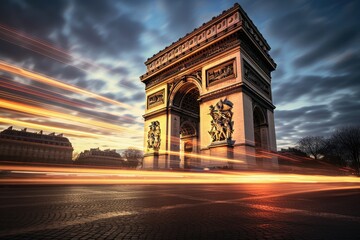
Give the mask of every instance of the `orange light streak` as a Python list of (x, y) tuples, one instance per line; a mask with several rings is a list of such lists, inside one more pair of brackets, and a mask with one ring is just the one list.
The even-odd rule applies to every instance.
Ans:
[[(48, 100), (60, 102), (72, 106), (81, 107), (85, 107), (89, 108), (94, 107), (94, 106), (86, 102), (81, 102), (77, 101), (69, 100), (63, 97), (61, 97), (55, 96), (58, 94), (57, 93), (47, 90), (46, 88), (46, 91), (50, 93), (47, 93), (43, 91), (45, 90), (40, 88), (42, 92), (23, 86), (21, 86), (14, 84), (10, 82), (6, 82), (1, 79), (0, 80), (1, 87), (8, 89), (14, 90), (20, 92), (29, 94)], [(38, 89), (39, 89), (38, 87), (34, 87)]]
[[(0, 38), (10, 43), (32, 51), (47, 57), (64, 64), (69, 65), (80, 70), (85, 72), (92, 73), (94, 68), (110, 73), (113, 70), (100, 65), (98, 65), (94, 62), (88, 59), (81, 58), (70, 53), (62, 49), (55, 47), (50, 43), (30, 37), (14, 29), (0, 24)], [(120, 82), (120, 85), (130, 89), (132, 87)], [(76, 64), (73, 62), (80, 62)]]
[[(191, 172), (163, 171), (126, 170), (104, 169), (76, 168), (54, 167), (22, 166), (18, 166), (0, 165), (0, 170), (9, 171), (15, 171), (32, 172), (81, 174), (78, 176), (56, 176), (56, 175), (21, 178), (21, 179), (12, 177), (7, 179), (4, 178), (0, 179), (0, 183), (5, 184), (94, 184), (229, 184), (252, 183), (353, 183), (360, 184), (360, 178), (348, 176), (332, 176), (312, 175), (290, 174), (267, 173), (259, 172), (232, 172), (228, 173), (222, 172), (215, 173), (203, 172), (197, 173)], [(81, 176), (82, 173), (93, 173), (94, 177), (85, 176)], [(104, 179), (104, 174), (109, 176)], [(98, 174), (103, 174), (100, 176), (95, 176)], [(356, 187), (360, 188), (360, 185)]]
[(28, 70), (0, 61), (0, 70), (2, 70), (13, 74), (32, 79), (33, 80), (49, 85), (63, 89), (72, 92), (88, 96), (104, 102), (119, 106), (141, 114), (144, 112), (140, 109), (136, 109), (132, 106), (128, 104), (117, 101), (82, 89), (69, 84), (66, 84), (58, 80), (51, 78), (47, 76), (41, 75), (38, 73), (32, 72)]
[(83, 123), (88, 125), (92, 125), (107, 129), (119, 131), (135, 131), (135, 130), (128, 128), (109, 123), (97, 121), (96, 120), (86, 119), (80, 117), (53, 111), (42, 108), (29, 105), (15, 102), (2, 99), (0, 99), (0, 106), (3, 108), (21, 112), (32, 114), (37, 116), (58, 118)]
[[(208, 156), (203, 154), (193, 153), (187, 153), (183, 155), (185, 155), (191, 157), (200, 158), (203, 160), (207, 159), (208, 160), (218, 161), (227, 162), (240, 163), (244, 163), (244, 161), (239, 159), (231, 159), (222, 157), (214, 156)], [(180, 151), (160, 150), (159, 153), (162, 154), (169, 154), (177, 156), (179, 156), (181, 155)]]
[[(2, 91), (0, 91), (0, 96), (3, 96), (13, 100), (21, 101), (20, 102), (19, 104), (26, 102), (27, 103), (31, 103), (35, 105), (40, 105), (44, 108), (47, 109), (54, 108), (52, 107), (56, 105), (51, 105), (38, 101), (9, 93)], [(77, 105), (76, 107), (80, 110), (76, 110), (83, 116), (88, 116), (94, 118), (101, 119), (107, 122), (108, 120), (107, 118), (96, 115), (85, 113), (81, 110), (86, 109), (93, 111), (93, 109), (87, 108), (79, 108)], [(131, 121), (135, 121), (135, 118), (127, 116), (116, 116), (107, 112), (100, 110), (96, 110), (97, 113), (105, 113), (109, 116), (111, 115), (119, 118), (119, 121), (121, 118), (126, 119)], [(62, 103), (66, 104), (70, 106), (74, 105), (70, 105), (65, 102)], [(62, 108), (64, 107), (57, 106), (55, 107)], [(73, 109), (71, 109), (71, 111), (76, 111)], [(58, 101), (61, 102), (61, 100)]]
[(24, 121), (17, 120), (0, 117), (0, 122), (12, 125), (22, 126), (28, 128), (36, 129), (40, 129), (51, 132), (55, 132), (54, 131), (72, 135), (75, 136), (81, 137), (96, 138), (103, 138), (103, 135), (90, 133), (81, 131), (55, 127), (37, 124)]

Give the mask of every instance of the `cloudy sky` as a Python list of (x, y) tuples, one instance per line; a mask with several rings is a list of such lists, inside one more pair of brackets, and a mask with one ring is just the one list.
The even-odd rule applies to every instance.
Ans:
[[(144, 60), (233, 5), (235, 1), (199, 1), (147, 0), (140, 1), (117, 0), (102, 1), (58, 0), (1, 0), (0, 5), (0, 129), (13, 125), (18, 129), (26, 126), (30, 131), (63, 132), (71, 140), (76, 151), (94, 147), (122, 149), (128, 146), (142, 147), (143, 122), (142, 117), (145, 99), (144, 88), (138, 77), (145, 72)], [(360, 123), (360, 1), (313, 1), (301, 0), (285, 1), (281, 0), (267, 1), (246, 0), (239, 2), (273, 49), (269, 52), (279, 66), (272, 76), (273, 99), (276, 106), (275, 115), (278, 148), (294, 145), (299, 138), (308, 135), (328, 135), (337, 127)]]

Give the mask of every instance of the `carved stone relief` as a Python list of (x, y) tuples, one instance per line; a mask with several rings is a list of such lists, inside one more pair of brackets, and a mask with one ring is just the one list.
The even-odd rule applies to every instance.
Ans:
[(147, 101), (147, 108), (149, 109), (153, 107), (157, 106), (164, 103), (164, 94), (165, 90), (164, 89), (148, 96)]
[(213, 142), (228, 140), (231, 140), (233, 131), (233, 124), (232, 117), (233, 113), (232, 112), (233, 104), (225, 98), (224, 100), (220, 100), (215, 106), (211, 105), (209, 109), (210, 113), (209, 113), (212, 118), (211, 123), (211, 129), (212, 130), (208, 131), (211, 136)]
[(220, 80), (224, 80), (232, 78), (235, 78), (235, 60), (232, 60), (219, 65), (207, 70), (206, 73), (207, 84), (208, 86)]
[(147, 142), (148, 144), (147, 148), (148, 150), (152, 149), (156, 151), (159, 150), (161, 142), (160, 136), (161, 134), (160, 124), (159, 121), (153, 121), (149, 127), (148, 138)]
[(226, 18), (217, 20), (218, 22), (210, 26), (202, 31), (197, 33), (193, 38), (187, 40), (177, 41), (183, 43), (175, 47), (174, 44), (169, 47), (167, 51), (163, 54), (158, 54), (152, 57), (153, 58), (150, 62), (146, 63), (148, 72), (153, 70), (158, 71), (165, 64), (175, 57), (186, 53), (190, 51), (191, 53), (192, 48), (199, 44), (203, 42), (212, 41), (216, 38), (216, 35), (218, 35), (229, 27), (237, 23), (241, 20), (240, 12), (236, 12)]
[(256, 72), (248, 63), (244, 61), (244, 78), (253, 84), (264, 94), (271, 99), (270, 88), (270, 84), (268, 83), (257, 73)]

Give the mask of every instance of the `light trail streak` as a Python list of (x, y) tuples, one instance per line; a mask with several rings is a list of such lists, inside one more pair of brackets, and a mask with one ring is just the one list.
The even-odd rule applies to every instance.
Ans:
[[(100, 70), (106, 73), (111, 74), (114, 70), (103, 66), (99, 65), (92, 61), (72, 54), (71, 53), (57, 47), (55, 47), (50, 43), (36, 39), (26, 35), (23, 33), (9, 27), (0, 24), (0, 39), (1, 39), (10, 43), (29, 50), (37, 53), (52, 59), (61, 63), (67, 66), (71, 66), (80, 70), (91, 74), (94, 70)], [(134, 87), (124, 84), (121, 82), (118, 84), (127, 88), (134, 88)]]
[[(79, 174), (79, 176), (41, 176), (25, 178), (17, 178), (13, 177), (0, 179), (0, 184), (231, 184), (276, 183), (353, 183), (360, 184), (360, 178), (348, 176), (332, 176), (312, 175), (290, 174), (269, 173), (259, 172), (234, 172), (226, 173), (222, 172), (214, 173), (205, 172), (195, 173), (191, 172), (163, 171), (126, 170), (104, 169), (78, 168), (53, 167), (21, 166), (0, 165), (0, 170), (7, 171), (39, 172), (48, 173), (60, 173)], [(83, 173), (87, 174), (91, 173), (95, 175), (91, 178), (89, 175), (81, 176)], [(104, 174), (109, 176), (105, 179)], [(356, 188), (360, 188), (359, 184)], [(96, 174), (102, 174), (99, 176)]]
[(3, 108), (21, 112), (28, 113), (38, 116), (46, 117), (50, 117), (64, 119), (77, 122), (83, 123), (88, 125), (92, 125), (107, 129), (123, 132), (121, 131), (137, 131), (130, 128), (128, 128), (109, 123), (97, 121), (96, 120), (86, 119), (80, 117), (53, 111), (42, 108), (16, 102), (0, 99), (0, 106)]
[[(29, 94), (51, 101), (54, 101), (61, 102), (67, 105), (71, 106), (82, 107), (91, 108), (95, 106), (94, 104), (90, 104), (87, 102), (81, 101), (81, 102), (77, 100), (76, 101), (72, 100), (68, 100), (67, 98), (58, 96), (58, 93), (51, 91), (47, 89), (40, 88), (36, 86), (28, 87), (29, 86), (15, 84), (10, 82), (12, 80), (5, 78), (5, 79), (9, 81), (5, 81), (2, 79), (0, 79), (1, 88), (3, 88), (17, 91), (22, 93)], [(40, 89), (40, 91), (36, 90), (34, 89)]]
[[(0, 38), (8, 42), (13, 44), (40, 54), (60, 62), (65, 64), (70, 65), (83, 71), (90, 71), (83, 67), (87, 68), (91, 67), (109, 71), (105, 67), (97, 65), (93, 62), (87, 59), (80, 58), (76, 56), (74, 56), (68, 52), (59, 48), (55, 47), (51, 44), (42, 40), (39, 40), (29, 36), (15, 29), (0, 24)], [(81, 67), (69, 63), (73, 61), (77, 61), (80, 62)]]
[[(40, 106), (45, 109), (50, 109), (54, 107), (55, 106), (58, 108), (65, 108), (60, 106), (56, 105), (52, 105), (39, 101), (21, 96), (15, 95), (14, 94), (5, 92), (0, 90), (0, 96), (2, 96), (12, 100), (17, 100), (19, 104), (24, 103), (31, 103), (35, 105)], [(103, 117), (101, 116), (92, 114), (86, 112), (93, 111), (95, 110), (88, 108), (81, 108), (77, 106), (74, 106), (78, 109), (67, 109), (66, 107), (65, 109), (79, 112), (83, 116), (87, 116), (92, 118), (101, 119), (106, 122), (108, 122), (108, 118)], [(119, 121), (122, 119), (129, 120), (136, 123), (136, 119), (132, 117), (126, 116), (117, 116), (101, 110), (96, 110), (96, 113), (103, 113), (107, 114), (108, 117), (111, 116), (117, 117)], [(65, 104), (69, 106), (74, 107), (73, 105), (70, 105), (65, 102), (63, 102)], [(49, 101), (54, 101), (53, 99), (49, 99)], [(59, 102), (62, 102), (60, 99)]]
[(61, 128), (39, 124), (32, 123), (24, 121), (17, 120), (6, 118), (0, 117), (0, 122), (12, 125), (22, 126), (28, 128), (36, 129), (40, 129), (51, 132), (59, 132), (71, 135), (80, 137), (97, 138), (103, 138), (103, 135), (91, 133), (75, 130), (68, 129), (64, 128)]
[[(208, 156), (203, 154), (193, 153), (187, 153), (183, 155), (185, 155), (189, 157), (199, 158), (203, 160), (209, 160), (226, 162), (241, 163), (246, 163), (242, 160), (238, 159), (231, 159), (222, 157), (214, 156)], [(181, 157), (181, 155), (180, 151), (161, 150), (160, 150), (159, 153), (160, 154), (168, 154)]]
[[(35, 107), (29, 105), (21, 104), (0, 99), (0, 103), (3, 108), (5, 108), (22, 112), (30, 113), (35, 115), (49, 117), (49, 116), (54, 117), (70, 120), (105, 128), (118, 131), (131, 131), (143, 134), (143, 131), (136, 130), (111, 124), (78, 117), (62, 113), (60, 113), (41, 108)], [(231, 159), (222, 157), (214, 156), (209, 156), (201, 154), (195, 153), (186, 153), (186, 156), (198, 158), (205, 160), (217, 161), (237, 163), (244, 163), (244, 161), (239, 159)], [(180, 156), (180, 152), (174, 151), (165, 150), (158, 153), (165, 153), (177, 156)], [(244, 153), (237, 152), (237, 154), (249, 155), (247, 153), (243, 152)], [(268, 158), (270, 157), (262, 156), (264, 158)]]
[[(143, 131), (136, 130), (111, 124), (82, 118), (62, 113), (60, 113), (41, 108), (31, 106), (12, 102), (0, 99), (0, 103), (3, 108), (5, 108), (22, 112), (30, 113), (36, 115), (48, 117), (51, 116), (79, 122), (96, 126), (113, 130), (120, 131), (127, 131), (129, 130), (134, 132), (143, 134)], [(240, 159), (231, 159), (223, 157), (215, 156), (208, 156), (203, 154), (195, 153), (186, 153), (186, 156), (191, 157), (198, 158), (202, 160), (219, 161), (229, 163), (235, 163), (244, 164), (244, 161)], [(158, 153), (164, 154), (168, 154), (181, 157), (181, 153), (179, 151), (162, 150)], [(237, 150), (236, 154), (245, 156), (249, 156), (248, 153)], [(259, 157), (271, 159), (271, 156), (266, 156), (265, 153), (257, 156)]]
[(32, 72), (28, 70), (0, 61), (0, 70), (1, 70), (20, 76), (24, 77), (29, 78), (36, 81), (52, 86), (75, 93), (85, 95), (104, 102), (119, 106), (141, 115), (143, 114), (143, 110), (137, 109), (132, 106), (128, 104), (117, 101), (91, 92), (59, 81), (59, 80), (54, 79), (47, 76), (41, 75), (38, 73)]

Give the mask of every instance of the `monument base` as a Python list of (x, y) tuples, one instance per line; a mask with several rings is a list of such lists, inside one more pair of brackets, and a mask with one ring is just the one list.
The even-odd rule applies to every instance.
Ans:
[(148, 169), (164, 169), (169, 168), (167, 158), (167, 154), (160, 154), (157, 152), (150, 152), (152, 153), (147, 153), (144, 155), (143, 162), (143, 167), (141, 168)]
[(222, 140), (224, 141), (220, 141), (214, 142), (205, 149), (202, 150), (201, 154), (205, 156), (207, 156), (202, 159), (201, 163), (201, 166), (211, 168), (233, 168), (233, 161), (231, 161), (233, 158), (233, 147), (234, 141), (228, 140)]

